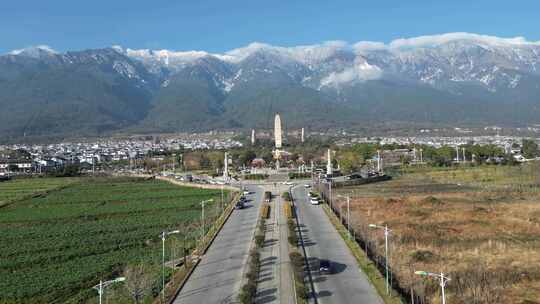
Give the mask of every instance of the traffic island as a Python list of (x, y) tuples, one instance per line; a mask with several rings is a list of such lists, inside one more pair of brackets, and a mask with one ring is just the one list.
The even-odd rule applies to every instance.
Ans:
[[(306, 260), (299, 247), (298, 227), (296, 219), (295, 208), (294, 203), (286, 200), (283, 205), (284, 211), (287, 218), (287, 224), (289, 232), (288, 240), (290, 245), (289, 248), (289, 256), (293, 269), (293, 276), (296, 300), (296, 303), (307, 303), (308, 294), (308, 290), (305, 284), (308, 270)], [(284, 193), (283, 197), (290, 197), (290, 195), (285, 195)]]
[(253, 239), (252, 247), (249, 254), (248, 261), (248, 269), (245, 275), (244, 282), (240, 290), (239, 299), (240, 303), (245, 304), (249, 304), (255, 301), (257, 293), (257, 282), (259, 277), (261, 265), (261, 255), (260, 251), (264, 244), (265, 240), (265, 230), (266, 220), (269, 216), (270, 212), (270, 205), (264, 204), (261, 209), (255, 235)]

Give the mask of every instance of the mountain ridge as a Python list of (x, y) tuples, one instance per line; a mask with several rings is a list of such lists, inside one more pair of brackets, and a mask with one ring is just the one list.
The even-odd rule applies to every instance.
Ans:
[(363, 42), (352, 44), (336, 41), (308, 46), (280, 47), (257, 43), (221, 54), (214, 54), (202, 51), (133, 50), (116, 47), (60, 53), (46, 46), (17, 50), (0, 56), (0, 106), (6, 110), (0, 117), (0, 135), (16, 137), (26, 134), (39, 136), (84, 134), (99, 135), (117, 131), (164, 132), (265, 127), (272, 112), (283, 112), (291, 127), (308, 126), (315, 128), (357, 128), (386, 121), (398, 121), (407, 124), (496, 124), (519, 125), (537, 123), (540, 110), (540, 43), (527, 41), (520, 37), (509, 39), (465, 33), (452, 33), (396, 40), (389, 43)]

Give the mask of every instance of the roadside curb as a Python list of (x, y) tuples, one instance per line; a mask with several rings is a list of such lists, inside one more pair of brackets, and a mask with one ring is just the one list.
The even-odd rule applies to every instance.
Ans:
[(232, 214), (234, 210), (234, 204), (233, 202), (237, 200), (239, 194), (236, 194), (230, 204), (229, 209), (222, 222), (218, 228), (217, 228), (212, 237), (199, 256), (196, 263), (191, 268), (186, 275), (176, 290), (170, 300), (167, 301), (167, 303), (172, 304), (178, 296), (185, 285), (196, 268), (202, 259), (201, 257), (206, 253), (208, 249), (217, 237), (225, 224), (228, 220)]

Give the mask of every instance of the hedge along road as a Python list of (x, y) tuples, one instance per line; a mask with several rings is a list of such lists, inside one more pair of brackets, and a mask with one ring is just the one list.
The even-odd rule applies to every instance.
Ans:
[[(316, 302), (320, 304), (329, 303), (357, 303), (382, 304), (383, 302), (376, 290), (370, 283), (365, 274), (361, 272), (355, 259), (346, 244), (330, 221), (320, 205), (311, 205), (308, 196), (309, 190), (302, 186), (292, 187), (292, 194), (296, 204), (298, 218), (301, 228), (308, 260), (310, 264), (316, 294)], [(318, 271), (318, 259), (328, 259), (331, 263), (333, 273), (320, 275)], [(309, 302), (315, 302), (313, 298)]]
[(261, 206), (263, 192), (261, 187), (250, 185), (245, 186), (251, 193), (246, 196), (249, 201), (247, 208), (234, 210), (214, 241), (176, 298), (173, 303), (192, 304), (232, 303), (236, 302), (239, 291), (241, 287), (243, 271), (247, 261), (250, 245), (255, 229)]

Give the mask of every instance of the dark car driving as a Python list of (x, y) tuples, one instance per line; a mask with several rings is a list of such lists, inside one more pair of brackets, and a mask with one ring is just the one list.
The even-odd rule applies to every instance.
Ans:
[(331, 274), (331, 264), (329, 260), (325, 259), (321, 259), (319, 262), (319, 273), (322, 274)]

